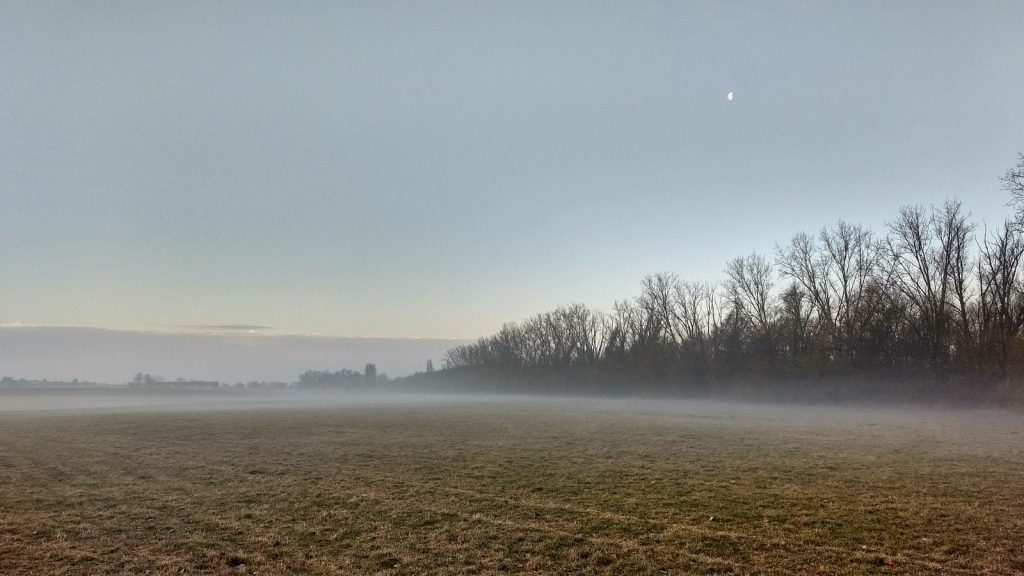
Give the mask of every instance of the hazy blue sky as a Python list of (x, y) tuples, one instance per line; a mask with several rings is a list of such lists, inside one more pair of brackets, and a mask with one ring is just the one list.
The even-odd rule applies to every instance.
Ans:
[(475, 337), (557, 304), (580, 301), (603, 308), (634, 293), (643, 274), (669, 269), (691, 279), (717, 279), (726, 259), (755, 250), (771, 253), (775, 243), (842, 218), (880, 228), (902, 203), (936, 203), (957, 194), (978, 217), (997, 224), (1008, 212), (997, 178), (1024, 148), (1024, 2), (594, 2), (374, 2), (2, 2), (0, 21), (0, 323), (173, 331), (197, 324), (254, 324), (276, 333), (398, 337)]

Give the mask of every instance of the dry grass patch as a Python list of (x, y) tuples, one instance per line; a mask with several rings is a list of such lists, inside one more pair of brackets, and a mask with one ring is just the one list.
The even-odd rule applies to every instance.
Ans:
[(1017, 574), (1024, 570), (1024, 420), (1005, 413), (872, 412), (768, 407), (737, 407), (707, 403), (625, 403), (543, 400), (419, 407), (406, 405), (331, 409), (77, 414), (0, 415), (0, 574), (422, 574), (502, 573), (645, 574)]

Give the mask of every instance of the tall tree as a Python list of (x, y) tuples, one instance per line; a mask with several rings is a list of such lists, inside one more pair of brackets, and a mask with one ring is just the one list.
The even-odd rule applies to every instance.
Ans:
[(1019, 341), (1024, 324), (1024, 278), (1021, 273), (1024, 262), (1024, 241), (1021, 230), (1008, 220), (1002, 228), (991, 236), (987, 234), (981, 247), (978, 268), (979, 298), (979, 330), (983, 349), (989, 351), (998, 374), (1004, 381), (1008, 375), (1013, 345)]
[(927, 352), (928, 367), (935, 369), (948, 361), (951, 343), (951, 326), (957, 316), (951, 313), (959, 307), (967, 310), (958, 303), (966, 290), (966, 283), (960, 280), (966, 276), (967, 257), (965, 252), (970, 229), (959, 202), (949, 200), (940, 211), (933, 207), (929, 212), (920, 206), (906, 206), (901, 208), (899, 218), (889, 223), (889, 233), (886, 244), (889, 261), (892, 266), (894, 285), (911, 303), (918, 321), (918, 334)]
[(763, 255), (753, 253), (745, 257), (738, 257), (730, 261), (726, 266), (726, 289), (730, 298), (735, 304), (739, 313), (763, 335), (768, 336), (772, 330), (773, 309), (772, 294), (774, 283), (772, 266)]

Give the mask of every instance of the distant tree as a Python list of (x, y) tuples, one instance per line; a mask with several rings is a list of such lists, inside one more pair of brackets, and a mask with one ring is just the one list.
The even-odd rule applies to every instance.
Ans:
[(434, 369), (433, 364), (431, 359), (428, 359), (426, 365), (426, 372), (429, 373), (433, 373)]
[(160, 376), (156, 376), (146, 373), (139, 372), (132, 378), (132, 384), (136, 386), (154, 386), (163, 382), (164, 382), (164, 378)]
[(374, 363), (366, 363), (364, 370), (364, 377), (367, 382), (373, 383), (377, 381), (378, 376), (376, 367)]
[(343, 369), (335, 372), (327, 371), (316, 371), (310, 370), (305, 372), (299, 376), (298, 386), (301, 388), (344, 388), (357, 387), (366, 383), (363, 375), (357, 371)]

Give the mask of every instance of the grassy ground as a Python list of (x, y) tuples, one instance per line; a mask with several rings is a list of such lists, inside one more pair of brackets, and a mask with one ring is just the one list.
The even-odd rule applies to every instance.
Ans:
[(833, 410), (703, 404), (543, 400), (344, 408), (70, 413), (0, 413), (0, 574), (247, 574), (596, 573), (623, 574), (982, 574), (1024, 574), (1024, 419), (1014, 414)]

